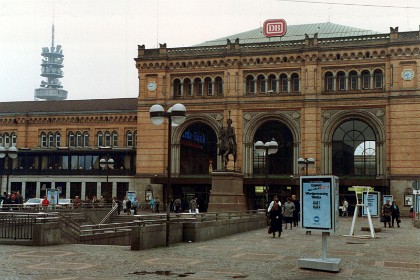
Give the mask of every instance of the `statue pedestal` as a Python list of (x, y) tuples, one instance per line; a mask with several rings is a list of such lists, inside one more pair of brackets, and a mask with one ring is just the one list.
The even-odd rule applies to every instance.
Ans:
[(236, 211), (245, 211), (248, 209), (246, 207), (245, 196), (243, 192), (243, 174), (241, 173), (230, 171), (213, 171), (212, 176), (212, 187), (209, 199), (208, 212)]

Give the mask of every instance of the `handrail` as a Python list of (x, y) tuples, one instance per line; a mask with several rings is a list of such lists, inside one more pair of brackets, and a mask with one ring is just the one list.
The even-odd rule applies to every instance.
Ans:
[(99, 224), (104, 224), (106, 220), (108, 220), (111, 215), (117, 210), (118, 206), (118, 204), (116, 203), (107, 214), (101, 221)]

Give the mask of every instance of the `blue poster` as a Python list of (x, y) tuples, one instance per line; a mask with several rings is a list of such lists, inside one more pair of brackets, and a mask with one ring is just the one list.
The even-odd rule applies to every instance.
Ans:
[(302, 226), (307, 228), (322, 229), (332, 229), (332, 191), (331, 182), (319, 181), (314, 181), (312, 182), (303, 182), (302, 186), (303, 190), (302, 194), (303, 198), (302, 202), (303, 222)]
[(137, 191), (127, 191), (127, 198), (132, 202), (134, 202), (134, 199), (137, 197), (136, 192)]

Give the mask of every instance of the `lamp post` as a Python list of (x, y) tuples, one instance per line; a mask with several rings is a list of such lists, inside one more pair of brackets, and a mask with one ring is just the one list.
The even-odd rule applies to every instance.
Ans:
[(278, 149), (278, 144), (273, 138), (272, 141), (267, 141), (269, 142), (264, 143), (261, 141), (257, 141), (255, 144), (255, 149), (258, 155), (260, 156), (264, 156), (265, 160), (265, 192), (266, 204), (268, 204), (268, 155), (269, 155), (277, 153)]
[[(11, 159), (12, 160), (16, 158), (17, 158), (18, 149), (14, 146), (8, 147), (10, 148), (5, 148), (4, 146), (0, 146), (0, 159), (7, 158), (7, 157)], [(6, 192), (8, 193), (12, 190), (9, 190), (9, 172), (10, 174), (9, 170), (7, 173), (6, 186)], [(6, 162), (5, 160), (4, 166), (6, 166)], [(4, 168), (3, 169), (4, 171)]]
[[(109, 169), (113, 169), (114, 167), (114, 161), (111, 157), (107, 156), (105, 157), (107, 158), (101, 158), (100, 161), (100, 166), (101, 168), (106, 170), (106, 186), (109, 187)], [(112, 191), (111, 192), (112, 194)]]
[(186, 117), (186, 109), (183, 104), (177, 103), (171, 107), (165, 112), (164, 108), (160, 105), (156, 104), (152, 106), (149, 111), (150, 115), (151, 121), (154, 125), (161, 125), (166, 117), (168, 120), (168, 128), (167, 151), (167, 179), (166, 188), (163, 189), (164, 193), (164, 202), (166, 205), (167, 216), (166, 237), (166, 246), (169, 246), (169, 237), (170, 231), (169, 229), (170, 211), (169, 192), (171, 188), (171, 148), (172, 144), (171, 142), (172, 130), (172, 126), (177, 126), (181, 124), (185, 121)]
[(315, 163), (315, 159), (313, 158), (299, 158), (298, 160), (298, 164), (301, 165), (305, 165), (306, 172), (306, 176), (308, 176), (308, 166), (309, 164), (313, 164)]

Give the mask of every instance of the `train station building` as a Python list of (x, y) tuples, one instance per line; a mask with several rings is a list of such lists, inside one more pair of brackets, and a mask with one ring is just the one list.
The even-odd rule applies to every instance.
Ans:
[[(189, 47), (171, 48), (164, 44), (151, 49), (139, 44), (135, 65), (139, 80), (139, 98), (5, 102), (0, 103), (0, 144), (6, 156), (0, 159), (1, 193), (20, 190), (26, 198), (39, 196), (45, 188), (60, 188), (62, 196), (69, 198), (98, 195), (123, 197), (127, 191), (135, 191), (141, 203), (150, 194), (171, 200), (178, 197), (186, 201), (197, 195), (201, 211), (206, 211), (212, 187), (212, 174), (224, 168), (223, 157), (220, 153), (220, 131), (231, 120), (235, 133), (237, 149), (234, 171), (243, 176), (243, 188), (248, 210), (262, 208), (275, 193), (284, 201), (288, 195), (299, 194), (299, 177), (305, 175), (337, 175), (340, 180), (340, 197), (355, 203), (354, 186), (368, 186), (381, 193), (393, 195), (403, 213), (409, 211), (410, 205), (405, 201), (420, 179), (420, 149), (416, 146), (420, 139), (420, 31), (401, 32), (395, 27), (385, 34), (331, 23), (288, 26), (284, 37), (265, 37), (259, 28)], [(157, 104), (168, 110), (178, 102), (186, 107), (186, 120), (179, 125), (165, 121), (160, 125), (153, 125), (150, 116), (151, 107)], [(274, 140), (278, 146), (277, 152), (269, 155), (257, 153), (255, 147), (257, 141), (268, 142)], [(12, 145), (18, 149), (16, 158), (7, 157), (7, 151)], [(112, 165), (101, 165), (101, 160), (113, 160)]]

